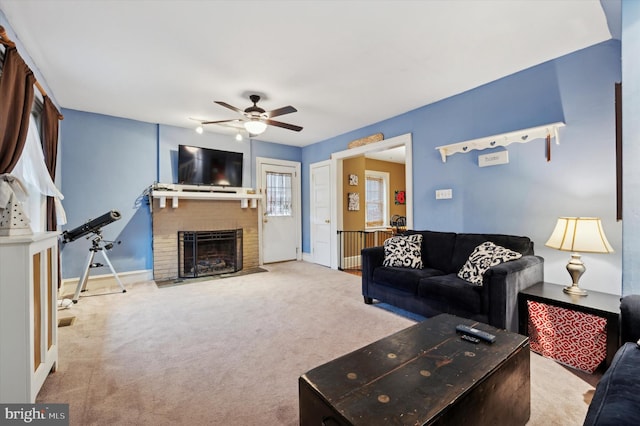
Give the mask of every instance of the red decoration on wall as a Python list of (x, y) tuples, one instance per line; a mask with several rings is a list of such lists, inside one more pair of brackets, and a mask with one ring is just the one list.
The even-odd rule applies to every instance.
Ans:
[(529, 311), (529, 322), (528, 326), (531, 350), (568, 366), (593, 373), (606, 357), (606, 319), (594, 315), (578, 312), (533, 301), (528, 301)]
[(404, 205), (406, 202), (406, 195), (405, 191), (401, 190), (403, 191), (396, 190), (398, 191), (395, 191), (395, 204), (398, 205)]

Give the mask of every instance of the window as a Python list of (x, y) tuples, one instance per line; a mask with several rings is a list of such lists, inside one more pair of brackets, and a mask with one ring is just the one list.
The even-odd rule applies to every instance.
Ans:
[(366, 207), (365, 212), (365, 228), (382, 227), (386, 225), (388, 221), (388, 188), (389, 174), (384, 172), (370, 171), (365, 171), (365, 203)]
[(293, 216), (292, 207), (292, 175), (289, 173), (283, 173), (267, 172), (266, 177), (266, 216)]

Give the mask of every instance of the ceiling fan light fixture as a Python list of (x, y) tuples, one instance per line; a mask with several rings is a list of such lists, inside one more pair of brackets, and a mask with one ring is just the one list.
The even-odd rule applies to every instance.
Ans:
[(203, 127), (204, 126), (200, 125), (195, 129), (196, 133), (201, 134), (203, 133)]
[(247, 131), (251, 134), (253, 135), (257, 135), (261, 134), (266, 130), (267, 126), (268, 125), (259, 119), (251, 119), (251, 120), (244, 122), (244, 126)]
[(251, 94), (250, 98), (254, 105), (243, 110), (227, 103), (222, 101), (213, 101), (217, 104), (240, 114), (242, 118), (212, 121), (203, 121), (202, 124), (217, 124), (242, 122), (245, 130), (248, 132), (250, 137), (262, 134), (266, 129), (268, 125), (282, 128), (298, 132), (304, 129), (300, 126), (273, 120), (273, 118), (298, 111), (291, 105), (267, 111), (257, 105), (258, 101), (260, 100), (260, 96)]

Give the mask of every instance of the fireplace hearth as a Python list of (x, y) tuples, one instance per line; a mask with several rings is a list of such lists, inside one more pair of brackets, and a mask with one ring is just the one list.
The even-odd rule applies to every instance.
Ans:
[(243, 230), (238, 228), (233, 230), (199, 231), (178, 231), (178, 277), (183, 278), (193, 278), (237, 272), (243, 269)]

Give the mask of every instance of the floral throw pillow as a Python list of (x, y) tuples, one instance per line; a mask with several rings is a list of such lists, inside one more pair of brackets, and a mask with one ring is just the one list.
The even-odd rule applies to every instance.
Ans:
[(491, 267), (523, 256), (519, 253), (487, 241), (476, 247), (456, 276), (466, 281), (477, 286), (483, 286), (484, 273)]
[(384, 250), (385, 256), (383, 266), (412, 268), (415, 269), (423, 269), (423, 264), (421, 254), (422, 234), (416, 234), (408, 236), (394, 236), (384, 241)]
[(492, 259), (491, 266), (494, 266), (502, 263), (521, 258), (522, 254), (518, 252), (508, 249), (498, 245), (495, 245), (494, 254)]

